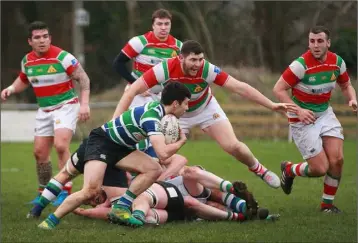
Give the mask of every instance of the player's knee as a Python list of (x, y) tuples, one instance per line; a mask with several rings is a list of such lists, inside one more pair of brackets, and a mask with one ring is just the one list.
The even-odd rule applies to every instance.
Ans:
[(191, 178), (197, 178), (198, 174), (200, 173), (201, 169), (197, 167), (185, 167), (183, 175), (183, 177), (190, 179)]
[(329, 158), (329, 162), (331, 167), (338, 167), (338, 168), (343, 166), (344, 160), (344, 159), (343, 155), (339, 155), (335, 156), (333, 158)]
[(82, 189), (83, 193), (84, 196), (86, 200), (89, 200), (95, 198), (101, 191), (100, 187), (88, 186), (90, 187), (85, 187)]
[(162, 174), (163, 170), (159, 163), (153, 162), (155, 163), (153, 163), (149, 166), (148, 167), (148, 174), (152, 175), (150, 176), (156, 179), (157, 178)]
[(34, 156), (36, 160), (36, 161), (41, 162), (47, 162), (49, 158), (49, 153), (43, 149), (41, 148), (35, 148), (33, 152)]
[(57, 153), (61, 154), (67, 152), (69, 149), (68, 145), (66, 143), (58, 142), (54, 144), (55, 150), (56, 148)]

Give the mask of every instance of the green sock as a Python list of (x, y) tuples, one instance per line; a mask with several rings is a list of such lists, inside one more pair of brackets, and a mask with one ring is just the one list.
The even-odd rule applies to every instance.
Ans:
[(220, 191), (225, 192), (232, 192), (233, 188), (232, 190), (233, 186), (232, 183), (228, 181), (224, 180), (220, 183)]

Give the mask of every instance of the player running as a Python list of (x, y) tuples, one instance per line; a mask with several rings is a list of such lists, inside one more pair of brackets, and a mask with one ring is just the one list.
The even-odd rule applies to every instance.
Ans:
[[(339, 213), (341, 212), (333, 203), (341, 178), (343, 165), (343, 128), (334, 113), (332, 108), (329, 104), (331, 93), (337, 83), (340, 87), (344, 96), (348, 99), (348, 105), (352, 108), (354, 112), (357, 112), (357, 100), (356, 93), (350, 81), (344, 60), (338, 55), (328, 50), (331, 43), (330, 36), (330, 32), (327, 28), (320, 26), (312, 28), (309, 32), (309, 50), (290, 64), (277, 82), (273, 90), (277, 98), (283, 102), (296, 103), (299, 107), (298, 111), (294, 113), (288, 113), (289, 117), (288, 119), (291, 133), (297, 147), (306, 162), (295, 164), (288, 161), (281, 163), (281, 187), (286, 194), (290, 194), (292, 189), (293, 181), (296, 176), (303, 177), (318, 177), (325, 176), (323, 193), (321, 205), (321, 211), (329, 213)], [(288, 96), (287, 90), (292, 89), (292, 97)]]
[[(36, 202), (44, 188), (52, 176), (52, 166), (50, 160), (50, 154), (52, 146), (56, 149), (58, 160), (58, 168), (63, 168), (70, 155), (69, 145), (76, 128), (77, 120), (84, 121), (88, 120), (90, 115), (89, 101), (90, 89), (90, 81), (86, 73), (76, 58), (68, 52), (58, 47), (51, 44), (51, 37), (49, 28), (44, 22), (36, 21), (29, 25), (28, 42), (32, 48), (31, 52), (25, 55), (21, 62), (21, 70), (20, 74), (12, 84), (1, 92), (1, 99), (6, 100), (10, 95), (24, 91), (30, 85), (32, 85), (39, 107), (36, 117), (34, 145), (34, 154), (36, 162), (37, 175), (39, 184), (37, 197), (32, 202)], [(70, 182), (64, 187), (57, 204), (61, 203), (71, 191), (72, 183)], [(77, 81), (80, 85), (81, 98), (80, 101), (74, 89), (73, 81)]]
[(124, 113), (101, 126), (92, 130), (89, 136), (86, 150), (84, 158), (85, 165), (84, 170), (84, 185), (82, 190), (71, 195), (59, 206), (55, 212), (39, 225), (40, 228), (49, 229), (53, 228), (58, 224), (60, 219), (86, 201), (96, 196), (100, 190), (107, 165), (116, 167), (125, 170), (134, 171), (140, 174), (133, 181), (126, 192), (113, 207), (111, 212), (114, 217), (121, 221), (135, 221), (136, 219), (132, 217), (130, 208), (133, 201), (137, 196), (148, 188), (160, 175), (162, 170), (159, 164), (149, 156), (140, 151), (135, 149), (135, 145), (141, 140), (149, 138), (159, 159), (163, 161), (175, 154), (186, 141), (185, 135), (180, 132), (180, 139), (175, 143), (166, 145), (164, 136), (161, 129), (161, 120), (164, 115), (169, 114), (179, 117), (188, 109), (188, 102), (191, 95), (188, 89), (182, 84), (178, 82), (174, 82), (164, 88), (161, 102), (150, 102), (143, 106), (136, 107)]
[(189, 40), (184, 43), (181, 50), (181, 54), (177, 57), (166, 60), (150, 69), (145, 73), (125, 92), (117, 106), (114, 116), (115, 117), (125, 111), (136, 95), (141, 93), (158, 84), (165, 85), (175, 80), (184, 84), (190, 91), (192, 95), (189, 104), (189, 110), (179, 119), (181, 128), (186, 134), (194, 126), (198, 125), (224, 149), (228, 153), (243, 163), (248, 166), (249, 170), (253, 172), (262, 179), (270, 186), (277, 189), (280, 185), (278, 176), (261, 164), (246, 145), (238, 140), (236, 137), (231, 124), (215, 98), (211, 93), (210, 85), (214, 83), (268, 108), (275, 111), (280, 111), (289, 109), (294, 110), (296, 105), (279, 103), (274, 103), (248, 84), (237, 80), (204, 59), (204, 53), (203, 49), (199, 43), (195, 41)]

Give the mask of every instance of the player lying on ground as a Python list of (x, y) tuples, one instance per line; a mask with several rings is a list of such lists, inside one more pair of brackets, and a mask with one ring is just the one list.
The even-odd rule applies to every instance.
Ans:
[[(134, 200), (133, 205), (133, 216), (141, 220), (142, 224), (128, 224), (132, 226), (141, 226), (144, 222), (155, 223), (161, 223), (198, 217), (209, 220), (243, 220), (256, 217), (258, 205), (250, 192), (248, 192), (245, 184), (241, 182), (235, 182), (234, 186), (229, 182), (224, 180), (209, 172), (202, 170), (195, 166), (191, 167), (186, 167), (182, 172), (183, 176), (179, 176), (165, 182), (160, 181), (155, 183), (149, 189)], [(93, 218), (108, 219), (107, 215), (110, 210), (110, 202), (108, 199), (107, 202), (92, 209), (84, 209), (80, 208), (76, 209), (74, 213)], [(204, 184), (226, 191), (233, 191), (242, 198), (237, 197), (229, 192), (222, 192), (217, 189), (210, 190), (206, 188), (197, 181), (205, 180)], [(118, 193), (122, 193), (119, 188), (113, 188), (108, 194), (107, 187), (103, 187), (109, 197), (112, 197), (111, 201), (115, 203), (116, 197), (113, 197), (114, 190), (118, 190)], [(277, 218), (276, 214), (271, 216)], [(263, 217), (266, 218), (268, 211), (266, 210), (267, 214)], [(224, 188), (220, 185), (226, 185)], [(207, 201), (209, 199), (214, 201)]]
[[(61, 186), (65, 184), (66, 182), (75, 178), (78, 174), (83, 173), (84, 167), (84, 163), (83, 159), (87, 140), (86, 138), (79, 147), (77, 151), (73, 153), (70, 159), (67, 163), (64, 169), (59, 172), (48, 184), (38, 203), (36, 203), (28, 215), (28, 217), (39, 217), (44, 208), (52, 201), (56, 199), (56, 197), (61, 190)], [(180, 172), (186, 179), (182, 184), (181, 182), (182, 192), (183, 193), (188, 196), (188, 192), (186, 192), (184, 186), (190, 188), (191, 192), (197, 193), (198, 196), (205, 194), (209, 197), (211, 191), (205, 190), (202, 185), (194, 185), (195, 181), (201, 182), (208, 187), (220, 189), (220, 184), (223, 188), (220, 190), (234, 192), (234, 188), (230, 182), (222, 180), (209, 172), (203, 171), (196, 167), (186, 167)], [(103, 183), (109, 198), (113, 198), (118, 199), (125, 191), (127, 186), (126, 175), (119, 169), (111, 167), (107, 167)], [(238, 213), (245, 208), (245, 201), (232, 195), (218, 191), (213, 191), (211, 198), (216, 195), (216, 201), (232, 208), (234, 212)], [(169, 168), (171, 164), (182, 167), (187, 161), (183, 156), (177, 155), (173, 155), (170, 159), (171, 163), (168, 168)], [(103, 193), (99, 193), (92, 201), (90, 204), (97, 204), (103, 200)], [(168, 173), (168, 169), (159, 177), (166, 178), (178, 173), (179, 170)], [(198, 207), (192, 199), (186, 197), (186, 202), (189, 206)], [(100, 209), (94, 210), (84, 211), (93, 215), (101, 215)], [(108, 208), (101, 213), (105, 218), (109, 208)], [(173, 212), (166, 213), (166, 215), (174, 214), (174, 210), (168, 210)], [(159, 190), (155, 185), (153, 190)], [(181, 181), (176, 179), (176, 184)], [(167, 209), (166, 204), (162, 209)], [(223, 213), (219, 213), (219, 217), (223, 215)], [(205, 218), (205, 211), (202, 217)], [(174, 208), (169, 205), (169, 209)], [(160, 213), (165, 215), (165, 211)], [(213, 218), (217, 220), (222, 218)], [(255, 203), (254, 199), (250, 200)], [(165, 219), (165, 216), (160, 217)], [(151, 151), (148, 147), (147, 150)]]
[[(36, 218), (40, 216), (45, 207), (56, 199), (64, 186), (69, 181), (71, 181), (80, 174), (83, 174), (85, 165), (84, 161), (84, 157), (86, 146), (88, 139), (84, 139), (77, 150), (70, 157), (61, 171), (55, 176), (54, 176), (46, 186), (44, 191), (36, 202), (35, 202), (33, 207), (27, 215), (27, 218)], [(107, 167), (105, 173), (103, 183), (104, 186), (111, 187), (116, 185), (120, 188), (122, 188), (122, 193), (116, 195), (116, 196), (124, 194), (123, 188), (127, 188), (128, 184), (126, 180), (126, 173), (119, 169), (111, 167)], [(187, 159), (180, 155), (175, 154), (164, 162), (161, 162), (162, 166), (166, 168), (157, 180), (163, 180), (166, 178), (176, 175), (180, 169), (187, 163)], [(144, 152), (152, 156), (154, 150), (152, 147), (143, 147), (145, 148)], [(121, 178), (115, 180), (120, 182), (115, 185), (112, 180), (114, 174)], [(101, 193), (91, 201), (98, 201), (98, 199), (103, 194)]]

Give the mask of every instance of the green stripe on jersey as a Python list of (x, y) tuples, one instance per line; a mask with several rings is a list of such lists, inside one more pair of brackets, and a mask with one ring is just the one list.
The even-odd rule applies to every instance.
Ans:
[(305, 61), (303, 57), (300, 57), (295, 60), (300, 63), (301, 63), (305, 70), (307, 69), (307, 67)]
[(165, 60), (163, 63), (162, 61), (162, 66), (164, 71), (165, 79), (166, 80), (170, 79), (169, 78), (169, 75), (168, 70), (167, 63)]
[(57, 95), (45, 97), (37, 97), (37, 101), (40, 107), (44, 108), (45, 107), (53, 106), (59, 104), (64, 101), (71, 99), (77, 96), (74, 89), (72, 89), (64, 93)]
[(108, 129), (108, 130), (110, 134), (111, 139), (117, 143), (119, 144), (123, 144), (118, 138), (118, 137), (115, 132), (115, 128), (116, 130), (114, 123), (114, 121), (112, 120), (108, 122), (107, 121)]
[(337, 59), (337, 66), (341, 68), (341, 67), (343, 60), (340, 56), (336, 55)]
[(65, 70), (61, 64), (54, 61), (54, 63), (52, 64), (41, 64), (30, 66), (25, 67), (25, 71), (27, 76), (30, 77), (34, 76), (47, 75), (62, 73), (66, 72), (65, 71)]
[(138, 126), (139, 124), (136, 125), (136, 122), (134, 117), (132, 117), (132, 110), (130, 110), (128, 111), (123, 113), (122, 117), (121, 115), (120, 123), (122, 124), (125, 131), (127, 130), (127, 136), (133, 140), (137, 139), (134, 137), (133, 134), (138, 133), (144, 136), (146, 136), (144, 132)]
[(133, 73), (139, 77), (141, 77), (143, 74), (143, 72), (141, 72), (135, 69), (133, 69)]
[(142, 50), (141, 54), (142, 54), (155, 57), (162, 59), (169, 58), (171, 58), (174, 51), (176, 54), (176, 51), (170, 48), (166, 48), (152, 47), (146, 47)]
[(49, 182), (47, 186), (48, 187), (55, 191), (59, 193), (61, 190), (58, 186), (50, 182)]
[(145, 151), (149, 146), (148, 141), (149, 140), (145, 139), (140, 141), (136, 144), (136, 148), (141, 151)]
[(292, 98), (292, 99), (296, 104), (302, 108), (310, 110), (314, 112), (322, 112), (328, 109), (329, 105), (329, 103), (327, 102), (319, 104), (309, 103), (302, 102), (298, 100), (294, 95)]
[(59, 53), (59, 54), (57, 58), (58, 60), (63, 61), (66, 56), (66, 55), (69, 53), (63, 50)]
[(137, 37), (139, 38), (139, 39), (144, 46), (148, 43), (148, 42), (144, 35), (141, 35)]
[(180, 50), (182, 46), (182, 42), (180, 40), (176, 39), (175, 38), (176, 42), (176, 46), (179, 47)]
[(208, 61), (205, 60), (204, 66), (202, 74), (203, 79), (206, 80), (208, 76), (209, 69), (209, 65), (210, 65)]

